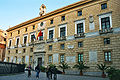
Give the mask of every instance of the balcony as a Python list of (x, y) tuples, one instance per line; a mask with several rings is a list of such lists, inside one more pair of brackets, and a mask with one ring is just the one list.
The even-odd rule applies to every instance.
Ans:
[(113, 33), (113, 28), (111, 28), (107, 29), (99, 30), (99, 33), (102, 34)]
[(74, 34), (74, 37), (77, 38), (85, 37), (85, 34), (84, 33), (80, 33), (78, 34)]
[(25, 47), (26, 45), (27, 44), (22, 44), (22, 47)]
[(34, 44), (34, 42), (30, 42), (29, 45), (29, 46), (33, 46)]
[(47, 41), (47, 43), (53, 42), (53, 38), (45, 40)]
[(35, 44), (38, 44), (45, 43), (45, 40), (37, 40), (36, 39)]
[(61, 41), (66, 40), (66, 36), (64, 36), (56, 38), (59, 40), (57, 41)]

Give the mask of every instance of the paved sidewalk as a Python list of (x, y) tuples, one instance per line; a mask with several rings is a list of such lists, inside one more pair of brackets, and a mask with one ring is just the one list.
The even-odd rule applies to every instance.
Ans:
[[(32, 75), (29, 79), (27, 76), (27, 72), (26, 72), (22, 74), (13, 75), (7, 76), (0, 76), (0, 80), (47, 80), (46, 75), (46, 74), (41, 72), (40, 74), (40, 78), (38, 79), (36, 79), (35, 74), (37, 73), (33, 72), (32, 71)], [(63, 75), (59, 74), (58, 76), (57, 74), (57, 80), (110, 80), (107, 78), (93, 77), (87, 76), (82, 76), (68, 75)], [(53, 80), (53, 79), (52, 78), (52, 80)]]

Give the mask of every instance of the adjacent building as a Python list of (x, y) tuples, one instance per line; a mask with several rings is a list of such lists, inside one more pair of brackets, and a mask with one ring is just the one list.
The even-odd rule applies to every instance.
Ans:
[[(120, 19), (120, 1), (118, 0), (84, 0), (80, 1), (64, 7), (48, 13), (44, 13), (46, 12), (46, 6), (43, 4), (40, 8), (40, 16), (30, 20), (17, 25), (7, 30), (8, 34), (7, 43), (6, 59), (5, 61), (17, 63), (22, 63), (31, 64), (35, 67), (38, 63), (39, 64), (43, 66), (46, 66), (52, 63), (58, 65), (63, 62), (65, 62), (72, 66), (77, 63), (82, 61), (86, 63), (86, 65), (90, 67), (89, 71), (96, 71), (96, 64), (103, 63), (113, 66), (117, 68), (120, 68)], [(33, 37), (38, 35), (37, 34), (41, 31), (42, 32), (42, 36), (38, 37), (38, 41)]]
[(5, 53), (6, 43), (6, 38), (7, 34), (6, 31), (4, 31), (0, 29), (0, 61), (4, 61), (5, 57)]

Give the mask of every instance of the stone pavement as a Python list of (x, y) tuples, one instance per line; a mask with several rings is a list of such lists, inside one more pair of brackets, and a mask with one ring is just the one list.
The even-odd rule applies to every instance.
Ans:
[[(13, 75), (7, 76), (0, 76), (0, 80), (47, 80), (46, 75), (45, 73), (41, 72), (40, 74), (40, 78), (38, 79), (36, 79), (35, 74), (37, 73), (33, 72), (32, 71), (32, 75), (29, 79), (27, 76), (27, 72), (26, 72), (22, 74)], [(57, 75), (57, 80), (110, 80), (107, 78), (93, 77), (89, 76), (82, 76), (68, 75), (64, 75), (61, 74)], [(52, 78), (52, 80), (53, 80), (53, 79)]]

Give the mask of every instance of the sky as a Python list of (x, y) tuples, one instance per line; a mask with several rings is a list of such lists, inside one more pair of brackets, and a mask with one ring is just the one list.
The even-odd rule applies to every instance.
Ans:
[(10, 25), (11, 27), (19, 24), (26, 21), (34, 18), (39, 16), (39, 9), (42, 4), (44, 4), (45, 5), (47, 9), (46, 11), (47, 13), (52, 11), (63, 7), (79, 1), (81, 0), (0, 0), (0, 29), (5, 30), (7, 30), (9, 27)]

